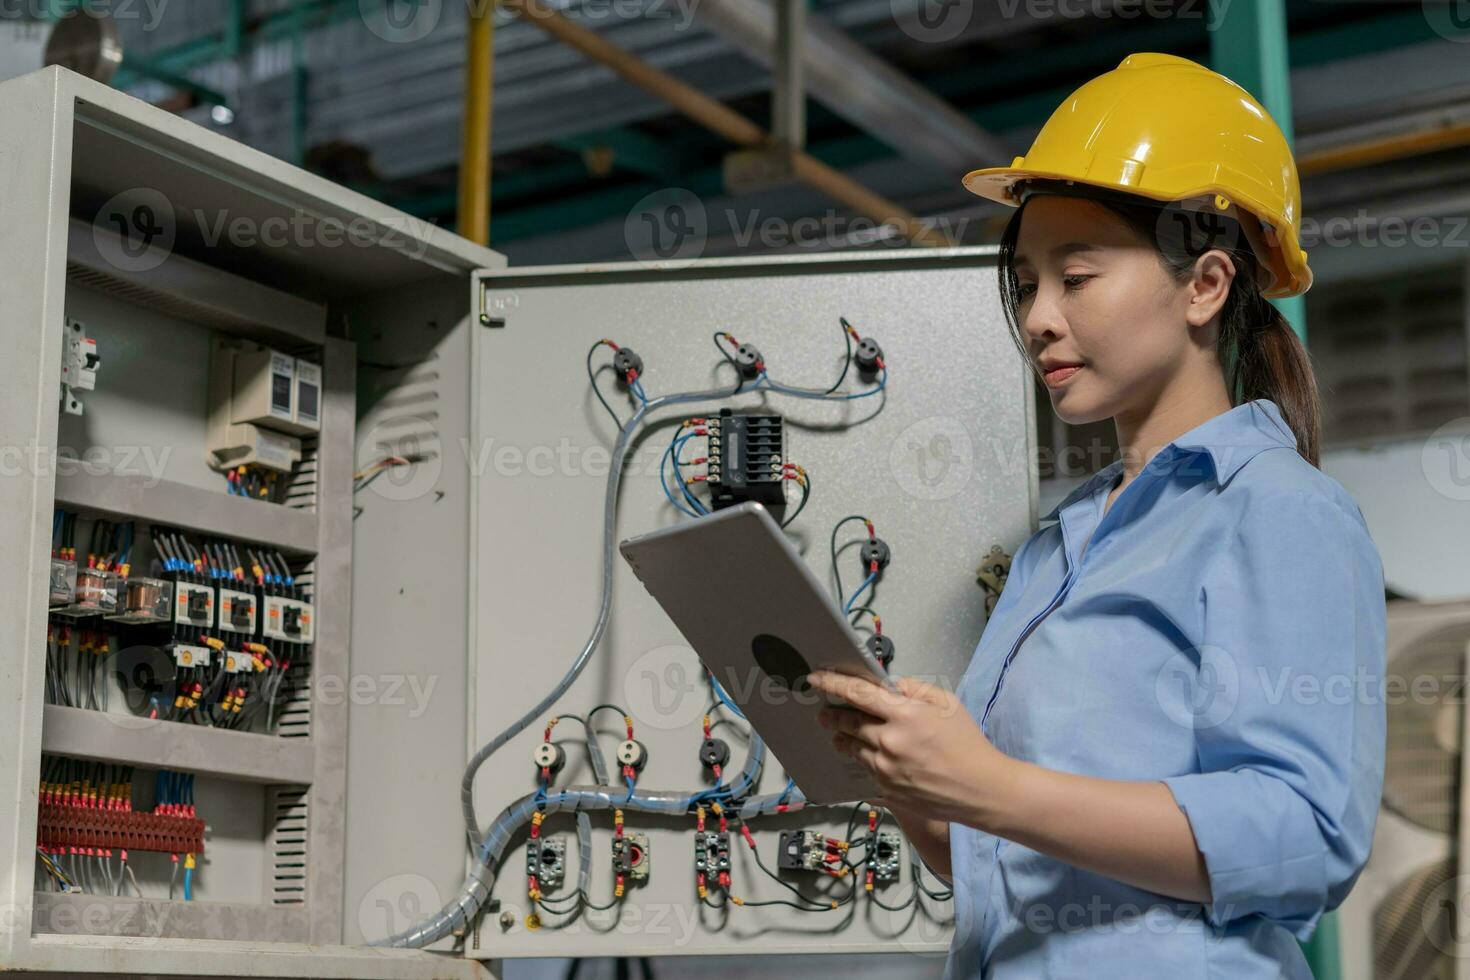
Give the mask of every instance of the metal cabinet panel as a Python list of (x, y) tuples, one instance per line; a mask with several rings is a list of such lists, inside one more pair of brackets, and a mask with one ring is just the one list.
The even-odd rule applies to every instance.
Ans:
[[(648, 396), (733, 385), (735, 374), (711, 345), (711, 332), (722, 329), (761, 348), (771, 375), (785, 385), (825, 388), (838, 376), (845, 350), (839, 315), (883, 345), (890, 370), (884, 394), (845, 401), (814, 401), (768, 391), (657, 411), (631, 443), (615, 529), (617, 539), (682, 520), (659, 489), (659, 462), (681, 419), (730, 407), (784, 415), (788, 456), (812, 474), (812, 498), (789, 532), (819, 575), (829, 582), (829, 533), (840, 517), (869, 515), (895, 555), (872, 599), (898, 649), (893, 670), (953, 687), (967, 664), (984, 624), (984, 596), (975, 571), (993, 544), (1012, 552), (1035, 524), (1032, 384), (1000, 316), (992, 249), (960, 249), (646, 265), (509, 270), (485, 276), (482, 304), (491, 322), (475, 334), (476, 426), (469, 446), (475, 481), (474, 728), (486, 744), (552, 689), (590, 637), (600, 598), (603, 498), (615, 428), (589, 389), (583, 362), (589, 346), (603, 336), (637, 350)], [(947, 947), (951, 904), (928, 901), (915, 921), (862, 900), (844, 912), (806, 913), (779, 906), (710, 910), (696, 899), (691, 845), (695, 818), (627, 811), (626, 829), (649, 834), (652, 866), (649, 882), (630, 888), (620, 916), (589, 911), (564, 925), (526, 926), (525, 827), (513, 839), (494, 893), (507, 917), (488, 916), (470, 956), (714, 954), (878, 950), (902, 947), (937, 955)], [(531, 758), (550, 714), (611, 702), (628, 709), (651, 758), (638, 784), (691, 791), (711, 786), (696, 757), (710, 695), (695, 656), (619, 557), (615, 559), (611, 623), (580, 677), (558, 704), (491, 756), (479, 774), (475, 799), (482, 825), (537, 785)], [(773, 869), (779, 829), (845, 830), (847, 809), (811, 809), (751, 821), (765, 861)], [(732, 833), (733, 893), (748, 901), (790, 896), (755, 867), (738, 833)], [(591, 898), (609, 902), (611, 814), (594, 812)], [(552, 789), (594, 782), (574, 724), (566, 722), (554, 732), (571, 759)], [(541, 830), (567, 840), (568, 880), (575, 881), (577, 844), (571, 814), (549, 816)], [(731, 742), (733, 773), (748, 746), (743, 723), (720, 722), (716, 732)], [(612, 711), (597, 716), (605, 754), (624, 737), (621, 720)], [(786, 784), (779, 762), (768, 754), (757, 792), (776, 793)], [(624, 420), (633, 407), (606, 370), (598, 378)], [(846, 590), (861, 582), (855, 548), (841, 554)], [(907, 863), (903, 880), (883, 893), (890, 905), (908, 896)], [(705, 570), (712, 592), (720, 588), (718, 555)], [(858, 392), (867, 387), (851, 371), (843, 389)], [(698, 439), (684, 456), (704, 455)]]

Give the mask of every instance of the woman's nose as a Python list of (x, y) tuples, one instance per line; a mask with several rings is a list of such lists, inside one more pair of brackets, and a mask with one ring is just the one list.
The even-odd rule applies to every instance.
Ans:
[(1042, 286), (1038, 286), (1033, 294), (1023, 319), (1022, 327), (1031, 340), (1046, 344), (1064, 335), (1066, 326), (1053, 294)]

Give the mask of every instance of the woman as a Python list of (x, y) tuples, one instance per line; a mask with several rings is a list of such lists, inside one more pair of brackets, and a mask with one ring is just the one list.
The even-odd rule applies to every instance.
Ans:
[(1060, 417), (1075, 424), (1113, 418), (1122, 455), (1071, 493), (1017, 551), (1006, 587), (955, 693), (904, 678), (900, 698), (857, 678), (822, 673), (811, 683), (851, 704), (822, 713), (837, 748), (865, 763), (912, 843), (956, 888), (956, 929), (945, 976), (959, 978), (1311, 977), (1298, 943), (1347, 894), (1368, 855), (1382, 785), (1385, 715), (1373, 682), (1383, 679), (1386, 645), (1382, 564), (1355, 502), (1318, 467), (1319, 406), (1309, 360), (1285, 321), (1264, 298), (1305, 292), (1312, 278), (1297, 240), (1300, 189), (1285, 138), (1257, 102), (1227, 79), (1179, 57), (1141, 53), (1074, 92), (1012, 167), (977, 171), (965, 178), (971, 190), (1017, 207), (1000, 244), (1000, 286), (1009, 323)]

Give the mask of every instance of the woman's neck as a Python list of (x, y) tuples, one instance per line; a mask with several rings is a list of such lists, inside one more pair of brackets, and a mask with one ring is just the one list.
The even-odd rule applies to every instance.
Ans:
[(1222, 379), (1216, 384), (1204, 384), (1164, 391), (1151, 403), (1138, 409), (1118, 413), (1114, 418), (1121, 455), (1124, 461), (1123, 476), (1118, 489), (1132, 481), (1158, 451), (1182, 434), (1228, 410), (1232, 407)]

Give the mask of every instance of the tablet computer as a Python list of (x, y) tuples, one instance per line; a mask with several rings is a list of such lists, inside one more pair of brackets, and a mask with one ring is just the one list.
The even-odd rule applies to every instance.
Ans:
[(864, 765), (832, 748), (830, 733), (817, 722), (817, 714), (824, 705), (844, 703), (810, 687), (803, 678), (814, 669), (829, 669), (867, 677), (897, 692), (896, 686), (763, 505), (748, 501), (699, 518), (622, 541), (620, 553), (807, 798), (812, 803), (842, 803), (880, 795)]

